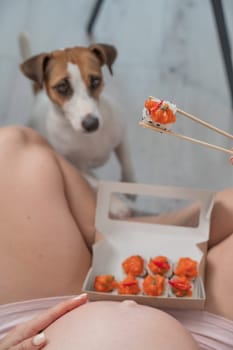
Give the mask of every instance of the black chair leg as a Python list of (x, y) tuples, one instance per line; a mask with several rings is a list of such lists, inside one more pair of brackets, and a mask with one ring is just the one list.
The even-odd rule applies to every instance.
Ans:
[(96, 0), (95, 4), (92, 11), (87, 25), (86, 30), (89, 36), (90, 35), (92, 34), (93, 27), (97, 18), (101, 7), (104, 1), (105, 0)]
[(222, 3), (222, 0), (211, 0), (211, 2), (214, 14), (217, 27), (218, 31), (219, 39), (221, 45), (222, 53), (225, 65), (226, 72), (228, 80), (230, 91), (232, 108), (233, 106), (233, 70), (232, 63), (231, 50), (229, 38), (227, 30)]

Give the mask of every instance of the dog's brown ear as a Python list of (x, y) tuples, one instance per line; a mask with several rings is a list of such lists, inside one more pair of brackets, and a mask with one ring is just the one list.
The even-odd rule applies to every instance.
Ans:
[(117, 51), (115, 47), (110, 45), (104, 44), (92, 44), (89, 48), (96, 56), (100, 61), (101, 65), (106, 64), (111, 74), (113, 74), (112, 69), (112, 65), (114, 62), (117, 56)]
[(46, 67), (47, 64), (50, 58), (50, 54), (43, 53), (38, 55), (37, 55), (30, 58), (24, 62), (20, 65), (20, 68), (24, 75), (28, 77), (30, 79), (39, 84), (40, 87), (42, 87), (44, 79), (44, 75)]

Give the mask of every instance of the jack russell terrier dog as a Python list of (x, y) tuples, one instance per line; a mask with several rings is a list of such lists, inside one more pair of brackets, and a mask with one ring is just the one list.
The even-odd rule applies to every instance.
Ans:
[[(118, 109), (108, 97), (101, 93), (104, 86), (101, 68), (105, 64), (112, 75), (112, 67), (117, 55), (117, 51), (113, 46), (105, 44), (93, 44), (88, 47), (75, 47), (58, 50), (48, 53), (42, 53), (31, 57), (29, 41), (25, 33), (19, 36), (20, 51), (24, 61), (20, 66), (21, 70), (33, 83), (35, 102), (29, 125), (38, 131), (46, 138), (56, 151), (67, 159), (83, 173), (94, 188), (98, 188), (98, 181), (91, 170), (104, 164), (108, 159), (112, 151), (114, 151), (121, 166), (121, 180), (127, 182), (134, 182), (134, 177), (127, 142), (124, 123)], [(110, 213), (119, 217), (129, 214), (128, 205), (115, 197)]]

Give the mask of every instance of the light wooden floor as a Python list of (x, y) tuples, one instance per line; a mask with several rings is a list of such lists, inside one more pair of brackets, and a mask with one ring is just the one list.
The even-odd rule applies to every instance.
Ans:
[[(174, 102), (181, 108), (233, 134), (233, 116), (224, 68), (209, 0), (106, 0), (95, 28), (95, 42), (113, 43), (118, 48), (119, 56), (114, 68), (114, 78), (110, 77), (106, 69), (106, 87), (123, 108), (127, 122), (129, 139), (137, 181), (153, 184), (187, 186), (212, 189), (219, 189), (233, 185), (233, 170), (228, 161), (228, 155), (186, 142), (139, 128), (138, 123), (145, 98), (149, 95), (167, 99)], [(84, 28), (94, 0), (0, 0), (0, 125), (24, 123), (30, 111), (32, 100), (29, 82), (19, 72), (18, 65), (20, 61), (17, 38), (20, 31), (26, 31), (30, 35), (34, 54), (62, 47), (88, 44)], [(191, 122), (182, 119), (176, 123), (176, 131), (230, 148), (233, 147), (233, 142), (226, 139)], [(119, 168), (113, 157), (108, 164), (97, 172), (103, 179), (119, 179)], [(233, 40), (233, 0), (223, 0), (230, 34)]]

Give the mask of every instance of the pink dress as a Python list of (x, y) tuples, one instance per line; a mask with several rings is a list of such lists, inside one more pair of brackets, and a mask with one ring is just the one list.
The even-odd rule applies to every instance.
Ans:
[(27, 321), (31, 319), (38, 314), (56, 305), (61, 302), (66, 300), (72, 297), (66, 296), (59, 297), (54, 297), (39, 299), (30, 300), (8, 304), (0, 305), (0, 339), (4, 337), (7, 333), (11, 329), (15, 326), (23, 322)]
[(192, 335), (198, 344), (201, 350), (233, 350), (233, 321), (224, 318), (219, 316), (205, 311), (183, 310), (169, 310), (168, 313), (179, 321)]
[[(233, 321), (228, 320), (216, 315), (204, 311), (180, 310), (169, 310), (168, 313), (179, 321), (192, 335), (199, 345), (201, 350), (233, 350)], [(2, 305), (0, 305), (0, 339), (13, 327), (20, 323), (29, 320), (38, 314), (55, 305), (72, 297), (73, 296), (66, 296), (62, 297), (57, 297), (38, 299), (14, 303)]]

